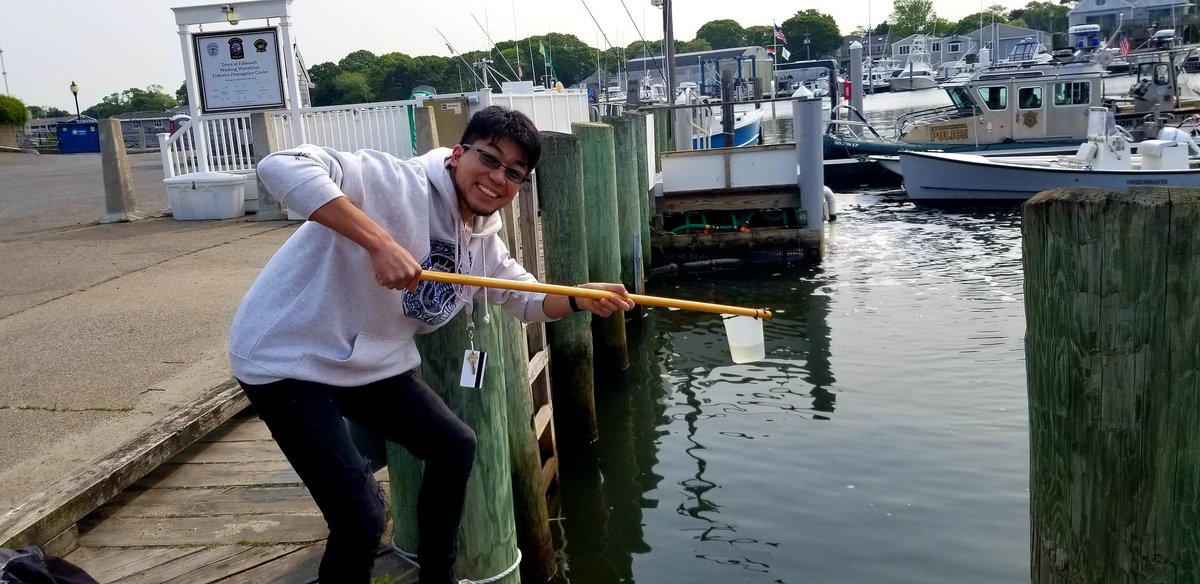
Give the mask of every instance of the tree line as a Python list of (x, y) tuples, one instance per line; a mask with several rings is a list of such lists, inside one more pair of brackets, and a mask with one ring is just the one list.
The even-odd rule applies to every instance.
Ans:
[[(491, 51), (474, 51), (448, 57), (428, 55), (414, 57), (397, 52), (378, 55), (366, 50), (354, 51), (340, 60), (321, 63), (308, 68), (312, 106), (322, 106), (408, 99), (416, 88), (429, 86), (439, 93), (477, 90), (482, 84), (481, 61), (490, 60), (489, 85), (498, 89), (495, 72), (511, 80), (534, 80), (536, 84), (560, 82), (565, 86), (573, 86), (600, 70), (613, 75), (631, 58), (662, 55), (662, 40), (635, 41), (624, 47), (592, 47), (571, 34), (553, 33), (498, 43)], [(749, 46), (779, 47), (779, 54), (790, 53), (791, 60), (816, 59), (836, 56), (844, 41), (834, 17), (814, 9), (801, 10), (777, 25), (786, 42), (775, 36), (775, 23), (742, 27), (737, 21), (725, 19), (709, 21), (700, 27), (692, 41), (675, 41), (676, 54)], [(881, 24), (857, 27), (852, 36), (889, 35), (896, 40), (918, 32), (942, 37), (976, 31), (982, 18), (985, 25), (996, 22), (1053, 32), (1066, 30), (1068, 5), (1075, 0), (1033, 0), (1023, 7), (1011, 10), (997, 4), (952, 23), (934, 13), (932, 0), (895, 0), (893, 12)], [(82, 112), (98, 119), (135, 111), (164, 111), (187, 103), (186, 87), (181, 86), (172, 97), (158, 85), (143, 89), (133, 88), (107, 96)], [(30, 112), (48, 117), (70, 114), (58, 108), (32, 106)]]
[(936, 36), (964, 35), (979, 30), (981, 22), (984, 27), (995, 23), (1035, 29), (1050, 33), (1067, 31), (1069, 5), (1075, 5), (1075, 0), (1060, 0), (1056, 1), (1036, 0), (1029, 2), (1023, 7), (1011, 10), (999, 4), (993, 4), (981, 11), (973, 13), (956, 21), (950, 21), (937, 15), (933, 9), (933, 0), (895, 0), (892, 14), (883, 22), (870, 28), (858, 27), (855, 31), (855, 36), (878, 35), (888, 35), (894, 39), (904, 38), (913, 34), (921, 33)]

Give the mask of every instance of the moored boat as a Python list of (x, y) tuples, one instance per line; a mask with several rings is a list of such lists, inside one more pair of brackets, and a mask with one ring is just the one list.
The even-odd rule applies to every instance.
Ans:
[(724, 132), (724, 128), (721, 102), (698, 95), (688, 88), (684, 88), (676, 100), (676, 105), (694, 105), (689, 110), (687, 121), (692, 137), (692, 150), (755, 145), (759, 143), (761, 135), (761, 128), (764, 112), (761, 108), (743, 109), (736, 107), (731, 108), (734, 118), (732, 129), (733, 134), (731, 142)]
[(1054, 147), (1073, 150), (1087, 136), (1086, 112), (1090, 107), (1107, 106), (1115, 110), (1118, 123), (1130, 130), (1137, 139), (1156, 135), (1160, 128), (1177, 123), (1200, 110), (1200, 101), (1189, 95), (1179, 76), (1187, 51), (1169, 50), (1129, 55), (1137, 74), (1125, 95), (1114, 99), (1105, 98), (1106, 65), (1112, 57), (1097, 37), (1099, 31), (1088, 31), (1089, 39), (1080, 41), (1069, 62), (1055, 61), (1043, 64), (1044, 51), (1031, 51), (1031, 57), (958, 75), (941, 85), (951, 105), (905, 113), (896, 120), (892, 135), (885, 137), (852, 115), (836, 115), (823, 141), (826, 160), (874, 155), (893, 155), (902, 150), (917, 151), (971, 152)]
[(888, 80), (891, 92), (913, 91), (925, 89), (932, 89), (937, 87), (936, 74), (929, 62), (926, 47), (926, 37), (919, 35), (913, 38), (907, 63)]
[(916, 201), (979, 200), (1024, 200), (1041, 191), (1066, 187), (1093, 187), (1122, 192), (1136, 186), (1200, 187), (1200, 164), (1192, 156), (1200, 151), (1186, 133), (1173, 129), (1164, 130), (1158, 139), (1133, 143), (1128, 133), (1116, 125), (1111, 111), (1105, 108), (1093, 108), (1089, 113), (1089, 138), (1071, 156), (1002, 157), (963, 153), (929, 152), (900, 152), (899, 159), (908, 199)]

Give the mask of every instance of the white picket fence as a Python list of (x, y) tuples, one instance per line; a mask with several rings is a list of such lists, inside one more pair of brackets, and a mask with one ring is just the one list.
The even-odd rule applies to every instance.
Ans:
[[(362, 149), (372, 149), (390, 153), (399, 158), (408, 158), (414, 155), (415, 137), (412, 121), (413, 109), (419, 105), (417, 101), (406, 100), (380, 103), (345, 105), (303, 109), (301, 114), (308, 143), (343, 151), (356, 151)], [(272, 124), (281, 149), (299, 145), (293, 140), (290, 115), (286, 112), (271, 114)]]
[(504, 94), (480, 93), (479, 109), (492, 105), (498, 105), (525, 113), (539, 130), (570, 133), (572, 122), (589, 122), (589, 107), (586, 91), (571, 90), (559, 93), (554, 91), (532, 93)]
[[(400, 158), (414, 156), (415, 137), (412, 121), (413, 109), (421, 104), (420, 100), (399, 101), (333, 106), (303, 109), (301, 115), (307, 142), (344, 151), (353, 151), (368, 148), (390, 153)], [(165, 178), (200, 171), (199, 159), (203, 155), (210, 171), (251, 174), (254, 170), (249, 113), (225, 114), (207, 114), (186, 123), (173, 134), (158, 134)], [(539, 130), (569, 133), (573, 122), (590, 120), (586, 92), (567, 91), (520, 94), (497, 94), (481, 92), (467, 94), (470, 114), (490, 105), (501, 105), (527, 114)], [(274, 110), (269, 113), (278, 148), (289, 148), (298, 145), (292, 134), (293, 115), (288, 110)], [(202, 123), (208, 148), (201, 148), (196, 129)]]
[[(384, 151), (405, 159), (413, 155), (413, 140), (411, 114), (418, 102), (408, 100), (391, 102), (346, 105), (303, 109), (300, 117), (304, 125), (307, 142), (346, 151), (368, 148)], [(250, 117), (248, 113), (210, 114), (189, 121), (172, 134), (159, 134), (165, 178), (200, 171), (199, 157), (204, 155), (209, 171), (236, 173), (252, 173), (254, 169)], [(268, 112), (279, 148), (289, 148), (298, 145), (292, 134), (293, 115), (285, 109)], [(197, 124), (203, 124), (207, 148), (199, 148)]]

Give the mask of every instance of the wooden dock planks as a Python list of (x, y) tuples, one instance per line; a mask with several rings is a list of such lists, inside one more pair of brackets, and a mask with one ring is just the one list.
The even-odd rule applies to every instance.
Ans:
[[(252, 414), (243, 412), (165, 463), (80, 522), (77, 547), (64, 556), (103, 583), (137, 584), (150, 583), (314, 582), (328, 529), (315, 504), (273, 441), (265, 425)], [(416, 582), (416, 566), (397, 557), (382, 545), (375, 574), (391, 576), (393, 583)], [(377, 476), (386, 487), (386, 472)]]

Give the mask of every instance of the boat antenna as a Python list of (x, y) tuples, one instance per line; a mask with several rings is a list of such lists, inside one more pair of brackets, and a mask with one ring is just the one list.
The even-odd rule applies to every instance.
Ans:
[(445, 36), (439, 29), (435, 27), (435, 31), (441, 36), (452, 55), (457, 57), (466, 65), (468, 69), (476, 79), (477, 81), (486, 86), (486, 82), (475, 73), (472, 65), (465, 60), (465, 58), (454, 49)]
[(1123, 27), (1123, 20), (1124, 12), (1118, 14), (1118, 24), (1116, 28), (1105, 42), (1105, 48), (1112, 47), (1118, 36), (1121, 32)]
[(0, 73), (3, 77), (5, 89), (5, 94), (10, 95), (9, 87), (7, 79), (7, 72), (4, 64), (3, 55), (3, 50), (0, 46)]
[(512, 0), (511, 4), (513, 17), (514, 31), (515, 54), (517, 62), (518, 76), (519, 81), (523, 76), (519, 74), (523, 72), (521, 65), (520, 56), (519, 35), (517, 27), (517, 20), (515, 14), (515, 0)]
[(471, 16), (484, 34), (487, 39), (497, 51), (500, 55), (502, 59), (509, 68), (515, 78), (518, 76), (516, 71), (504, 55), (502, 51), (498, 49), (497, 45), (491, 38), (487, 31), (479, 22), (472, 12)]
[[(643, 49), (645, 50), (647, 46), (646, 40), (638, 27), (626, 5), (625, 1), (621, 0), (621, 3), (625, 11), (643, 44)], [(660, 75), (665, 81), (665, 77), (662, 68), (659, 64), (658, 60), (653, 60), (654, 64)], [(644, 66), (643, 71), (649, 71)]]
[[(616, 50), (613, 46), (592, 12), (588, 6), (585, 0), (580, 0), (586, 10), (596, 26), (609, 49)], [(621, 59), (618, 56), (618, 77), (620, 76), (620, 72), (623, 68), (628, 78), (628, 71)]]

